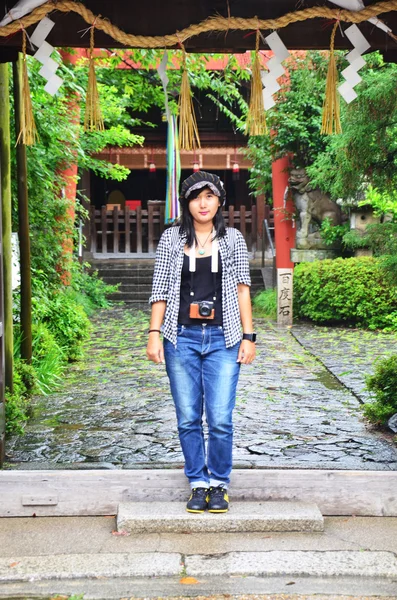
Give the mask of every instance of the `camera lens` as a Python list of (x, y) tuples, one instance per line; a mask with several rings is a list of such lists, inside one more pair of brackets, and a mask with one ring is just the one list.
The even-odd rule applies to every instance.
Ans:
[(201, 302), (199, 305), (199, 314), (204, 317), (207, 317), (211, 315), (211, 312), (212, 308), (210, 304), (206, 302)]

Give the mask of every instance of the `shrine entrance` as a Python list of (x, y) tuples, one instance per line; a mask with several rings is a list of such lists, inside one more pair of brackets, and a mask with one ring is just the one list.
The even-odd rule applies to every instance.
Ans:
[[(54, 11), (51, 3), (40, 6), (31, 13), (0, 29), (0, 33), (8, 44), (0, 46), (0, 61), (15, 61), (22, 45), (21, 22), (29, 34), (47, 13), (55, 23), (46, 40), (55, 46), (78, 47), (89, 45), (89, 37), (80, 35), (83, 20), (94, 29), (97, 47), (145, 47), (174, 48), (183, 43), (187, 52), (239, 52), (255, 49), (255, 36), (246, 32), (280, 29), (283, 41), (289, 49), (302, 49), (302, 40), (307, 40), (310, 48), (329, 49), (329, 35), (317, 22), (322, 18), (361, 23), (362, 29), (371, 40), (372, 47), (381, 50), (386, 60), (397, 58), (382, 30), (375, 29), (367, 20), (380, 15), (372, 1), (373, 13), (359, 13), (318, 6), (316, 0), (307, 0), (305, 10), (296, 10), (296, 0), (263, 2), (256, 0), (233, 7), (230, 16), (224, 2), (214, 2), (211, 15), (202, 4), (185, 1), (177, 4), (160, 2), (150, 4), (100, 1), (70, 4), (59, 0)], [(0, 516), (55, 515), (98, 515), (113, 514), (119, 502), (145, 500), (154, 496), (159, 500), (184, 498), (187, 490), (179, 462), (164, 463), (165, 468), (134, 464), (124, 469), (121, 450), (116, 460), (102, 461), (100, 468), (95, 468), (95, 460), (83, 462), (78, 469), (58, 468), (55, 462), (41, 469), (31, 460), (32, 469), (6, 469), (0, 472)], [(324, 515), (397, 515), (397, 499), (389, 492), (397, 483), (396, 461), (393, 468), (360, 469), (354, 461), (339, 469), (314, 465), (309, 456), (305, 468), (300, 465), (290, 469), (288, 460), (274, 468), (263, 446), (262, 423), (244, 413), (244, 397), (237, 411), (245, 424), (249, 446), (239, 445), (240, 468), (235, 471), (233, 484), (234, 498), (244, 500), (248, 489), (253, 499), (297, 499), (310, 498), (317, 503)], [(309, 344), (304, 331), (298, 332), (293, 343), (284, 330), (265, 329), (262, 324), (262, 349), (274, 348), (275, 357), (272, 367), (278, 378), (274, 386), (265, 381), (265, 363), (252, 379), (246, 378), (247, 396), (253, 416), (261, 412), (262, 390), (268, 389), (269, 401), (282, 390), (285, 371), (289, 369), (289, 377), (301, 381), (294, 390), (296, 404), (302, 403), (303, 390), (310, 385), (319, 392), (318, 381), (327, 389), (333, 388), (323, 369), (320, 377), (314, 364), (309, 367), (304, 363), (311, 360), (301, 348)], [(150, 381), (143, 377), (133, 410), (136, 429), (132, 431), (129, 452), (133, 454), (134, 437), (144, 448), (146, 443), (161, 445), (166, 454), (174, 442), (168, 408), (164, 402), (152, 406), (151, 419), (146, 416), (144, 425), (139, 424), (139, 396), (149, 389), (152, 400), (163, 393), (161, 375), (152, 371)], [(104, 430), (117, 427), (118, 416), (126, 407), (120, 403), (98, 417), (89, 435), (100, 440), (90, 452), (100, 451)], [(0, 346), (0, 447), (4, 461), (5, 438), (3, 346)], [(83, 381), (79, 392), (92, 416), (98, 406), (106, 406), (106, 397), (101, 396), (101, 388), (110, 382), (99, 379), (94, 397), (87, 399)], [(98, 247), (98, 235), (107, 238), (108, 212), (90, 215), (93, 238)], [(267, 423), (276, 438), (273, 443), (288, 452), (288, 434), (273, 412), (274, 421)], [(257, 244), (258, 225), (255, 210), (249, 215), (240, 208), (239, 219)], [(118, 372), (113, 382), (115, 397), (117, 387), (127, 390), (129, 382), (124, 380), (125, 373)], [(335, 48), (352, 50), (349, 41), (336, 32)], [(133, 376), (139, 379), (142, 362), (142, 350), (137, 350)], [(86, 422), (78, 423), (74, 416), (67, 424), (70, 431), (84, 430)], [(71, 452), (79, 453), (81, 439), (67, 437)], [(134, 314), (123, 315), (125, 328), (139, 325)], [(387, 13), (389, 27), (397, 29), (397, 17), (394, 9)], [(110, 215), (118, 233), (120, 222), (117, 206)], [(101, 321), (96, 322), (98, 339), (106, 346)], [(154, 214), (147, 212), (147, 228), (157, 225)], [(125, 232), (132, 222), (125, 211), (123, 224)], [(167, 426), (157, 436), (156, 421)], [(143, 320), (138, 334), (143, 338), (146, 324)], [(70, 398), (63, 398), (63, 409), (67, 411)], [(299, 441), (303, 444), (310, 442), (303, 432)], [(232, 223), (235, 216), (233, 210), (227, 214)], [(2, 291), (9, 284), (1, 278)], [(4, 329), (0, 328), (1, 340), (4, 345)], [(212, 20), (208, 19), (214, 14), (224, 15)], [(0, 2), (0, 6), (6, 14), (5, 2)], [(115, 365), (109, 360), (109, 374)], [(127, 362), (131, 360), (129, 355), (121, 358)], [(39, 458), (41, 448), (34, 446)], [(2, 306), (0, 302), (0, 316), (3, 323)], [(335, 388), (335, 397), (342, 391)], [(260, 49), (265, 45), (260, 37)], [(212, 31), (223, 34), (208, 35)], [(59, 428), (64, 425), (59, 417)]]

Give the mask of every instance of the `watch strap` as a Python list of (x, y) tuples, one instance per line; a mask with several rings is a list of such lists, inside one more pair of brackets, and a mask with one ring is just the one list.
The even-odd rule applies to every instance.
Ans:
[(248, 340), (255, 343), (256, 341), (256, 333), (243, 333), (243, 335), (242, 339), (244, 340)]

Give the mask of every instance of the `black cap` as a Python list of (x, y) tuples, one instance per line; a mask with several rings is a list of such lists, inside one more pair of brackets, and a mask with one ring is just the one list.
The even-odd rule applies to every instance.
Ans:
[(181, 187), (181, 191), (179, 201), (182, 202), (186, 199), (187, 200), (192, 192), (197, 189), (200, 189), (206, 186), (210, 188), (215, 195), (219, 197), (222, 205), (226, 199), (226, 194), (223, 183), (217, 175), (203, 171), (199, 171), (194, 173), (184, 180)]

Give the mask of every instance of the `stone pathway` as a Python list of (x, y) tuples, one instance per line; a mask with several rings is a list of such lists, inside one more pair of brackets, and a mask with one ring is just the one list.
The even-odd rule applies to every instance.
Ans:
[(364, 402), (371, 400), (370, 394), (365, 388), (365, 374), (372, 374), (374, 362), (379, 358), (383, 358), (397, 353), (397, 335), (380, 332), (373, 332), (360, 329), (349, 329), (333, 327), (320, 327), (311, 325), (301, 324), (293, 327), (292, 334), (302, 345), (320, 359), (321, 361), (341, 382)]
[[(235, 467), (241, 467), (397, 470), (397, 447), (392, 441), (392, 435), (381, 433), (366, 425), (361, 413), (359, 400), (300, 344), (307, 346), (341, 377), (346, 363), (351, 371), (354, 365), (357, 390), (362, 388), (364, 373), (370, 369), (370, 357), (384, 352), (384, 339), (374, 334), (364, 362), (360, 344), (368, 345), (368, 339), (360, 337), (363, 332), (349, 331), (352, 337), (345, 336), (345, 331), (305, 326), (294, 328), (295, 339), (288, 330), (279, 329), (269, 322), (257, 322), (259, 356), (253, 365), (243, 366), (238, 391), (235, 418)], [(94, 334), (88, 345), (85, 360), (70, 367), (61, 391), (49, 396), (36, 399), (33, 419), (27, 424), (25, 436), (12, 436), (7, 443), (7, 468), (103, 468), (182, 467), (183, 461), (176, 430), (174, 410), (164, 366), (158, 366), (148, 362), (145, 356), (148, 315), (117, 307), (96, 314), (94, 321)]]

